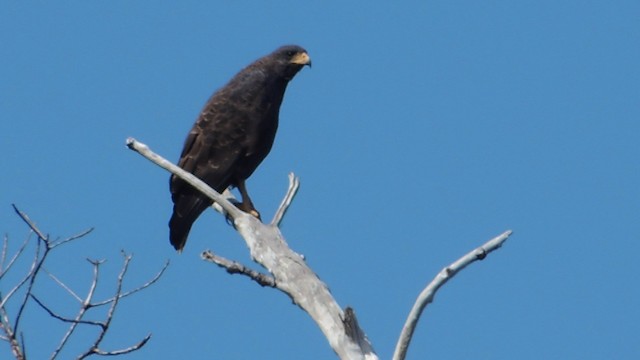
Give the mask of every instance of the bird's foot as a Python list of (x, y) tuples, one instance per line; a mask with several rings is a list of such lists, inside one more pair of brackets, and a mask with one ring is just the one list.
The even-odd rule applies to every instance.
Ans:
[(253, 209), (247, 212), (249, 213), (249, 214), (253, 216), (259, 220), (261, 220), (261, 216), (259, 212), (257, 210)]
[[(252, 204), (248, 204), (244, 202), (239, 202), (235, 200), (231, 200), (231, 201), (237, 208), (246, 213), (253, 216), (259, 220), (261, 220), (261, 217), (259, 212), (254, 208)], [(228, 223), (233, 225), (233, 221), (227, 213), (226, 219)]]
[(259, 212), (252, 206), (245, 206), (242, 204), (240, 204), (239, 209), (248, 214), (255, 217), (256, 218), (261, 221), (261, 217)]

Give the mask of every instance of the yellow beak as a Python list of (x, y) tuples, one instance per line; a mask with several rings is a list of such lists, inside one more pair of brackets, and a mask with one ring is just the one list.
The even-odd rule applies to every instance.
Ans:
[(293, 56), (290, 63), (302, 65), (307, 65), (311, 67), (311, 60), (309, 56), (306, 52), (300, 52)]

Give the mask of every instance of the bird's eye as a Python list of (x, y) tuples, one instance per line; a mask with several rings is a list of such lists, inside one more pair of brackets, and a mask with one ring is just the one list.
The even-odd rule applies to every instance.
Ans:
[(287, 53), (288, 56), (290, 57), (294, 56), (296, 52), (292, 50), (289, 50)]

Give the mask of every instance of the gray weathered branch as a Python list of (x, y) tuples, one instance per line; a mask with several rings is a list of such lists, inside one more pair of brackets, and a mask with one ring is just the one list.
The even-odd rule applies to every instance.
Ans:
[(212, 189), (205, 183), (195, 176), (183, 170), (169, 161), (154, 153), (144, 144), (139, 142), (132, 138), (127, 138), (126, 143), (127, 147), (137, 152), (152, 162), (170, 172), (179, 176), (188, 183), (220, 205), (229, 216), (234, 219), (244, 213), (236, 207), (229, 201), (219, 193)]
[(299, 178), (292, 173), (289, 173), (289, 186), (287, 192), (275, 214), (273, 219), (270, 224), (274, 226), (279, 226), (281, 223), (285, 214), (287, 211), (299, 189), (300, 183)]
[[(275, 280), (275, 287), (289, 296), (293, 302), (309, 314), (324, 334), (332, 348), (341, 359), (378, 359), (362, 330), (348, 333), (343, 320), (345, 315), (331, 294), (328, 288), (307, 265), (302, 257), (289, 248), (278, 226), (290, 202), (298, 185), (291, 186), (272, 224), (264, 224), (254, 217), (239, 210), (218, 193), (194, 176), (186, 172), (154, 153), (145, 145), (129, 137), (127, 146), (151, 161), (179, 177), (195, 187), (221, 206), (233, 219), (234, 225), (248, 246), (252, 259), (268, 271)], [(352, 333), (359, 334), (363, 338), (357, 339), (351, 338)], [(296, 184), (295, 177), (291, 176), (291, 182)], [(349, 324), (358, 324), (354, 321)]]
[(246, 276), (253, 280), (262, 286), (271, 287), (276, 287), (276, 283), (273, 277), (254, 270), (238, 262), (227, 259), (216, 254), (209, 250), (202, 252), (201, 257), (205, 260), (213, 263), (225, 269), (230, 274), (241, 274)]
[(393, 360), (404, 360), (406, 355), (407, 350), (413, 335), (415, 328), (422, 313), (427, 304), (431, 303), (438, 289), (451, 279), (457, 273), (470, 264), (478, 260), (483, 260), (488, 254), (502, 246), (502, 245), (513, 232), (508, 230), (465, 255), (450, 265), (442, 269), (432, 281), (419, 295), (406, 321), (395, 349)]
[[(272, 276), (259, 273), (239, 263), (219, 256), (208, 250), (202, 254), (202, 258), (224, 268), (230, 273), (238, 273), (249, 277), (263, 286), (272, 286), (288, 295), (294, 303), (307, 312), (320, 328), (329, 342), (332, 348), (341, 359), (355, 359), (372, 360), (378, 358), (364, 332), (359, 326), (353, 309), (347, 308), (343, 311), (329, 292), (328, 288), (306, 264), (304, 258), (289, 248), (278, 226), (291, 203), (299, 186), (299, 179), (292, 174), (289, 175), (290, 184), (287, 193), (270, 224), (264, 224), (254, 217), (239, 210), (227, 200), (228, 189), (223, 197), (193, 175), (184, 171), (153, 152), (145, 145), (130, 137), (127, 141), (127, 146), (141, 155), (189, 183), (214, 201), (214, 208), (233, 219), (233, 224), (248, 246), (252, 259), (268, 271)], [(512, 232), (507, 231), (443, 269), (419, 297), (407, 320), (394, 354), (394, 359), (403, 360), (419, 317), (427, 304), (432, 301), (435, 292), (459, 271), (474, 261), (483, 259), (490, 252), (500, 247)]]

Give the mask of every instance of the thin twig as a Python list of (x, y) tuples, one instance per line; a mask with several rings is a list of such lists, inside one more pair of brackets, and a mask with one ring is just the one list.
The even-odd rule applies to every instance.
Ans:
[(23, 356), (23, 360), (28, 358), (26, 352), (26, 347), (24, 333), (22, 332), (20, 332), (20, 339), (22, 354)]
[(91, 325), (95, 326), (104, 327), (104, 324), (101, 322), (89, 320), (82, 320), (67, 318), (57, 314), (52, 310), (48, 307), (40, 300), (34, 295), (32, 293), (31, 297), (34, 301), (52, 317), (59, 320), (63, 322), (79, 324)]
[[(32, 266), (31, 270), (11, 289), (5, 297), (0, 297), (0, 308), (5, 306), (5, 305), (9, 300), (29, 279), (33, 275), (32, 270), (35, 268)], [(31, 238), (32, 231), (30, 231), (25, 241), (20, 248), (12, 258), (2, 274), (2, 275), (6, 274), (18, 258), (23, 252), (28, 242)], [(39, 247), (37, 247), (36, 254), (36, 260), (39, 253)], [(0, 275), (0, 280), (2, 277)]]
[(259, 272), (249, 268), (241, 263), (224, 258), (215, 254), (211, 250), (206, 250), (201, 255), (202, 259), (213, 263), (225, 269), (230, 274), (238, 274), (245, 275), (259, 284), (259, 285), (269, 287), (276, 287), (276, 282), (274, 277)]
[[(36, 256), (28, 273), (10, 290), (5, 297), (0, 292), (0, 329), (1, 327), (6, 335), (1, 338), (9, 343), (14, 357), (19, 360), (23, 360), (27, 357), (25, 356), (24, 337), (21, 335), (22, 347), (16, 336), (18, 332), (19, 321), (22, 313), (26, 305), (28, 298), (25, 297), (20, 305), (19, 311), (16, 320), (14, 328), (9, 319), (5, 306), (11, 298), (30, 278), (36, 274), (37, 265), (40, 252), (38, 245), (36, 248)], [(0, 265), (0, 278), (10, 270), (15, 262), (22, 254), (32, 236), (28, 235), (21, 246), (11, 259), (5, 269), (4, 267), (8, 250), (8, 235), (5, 235), (2, 253), (2, 265)], [(14, 208), (17, 212), (17, 208), (14, 205)], [(33, 288), (30, 285), (29, 291)], [(30, 234), (34, 232), (31, 229)]]
[[(3, 273), (4, 265), (8, 251), (8, 243), (9, 237), (8, 239), (8, 234), (5, 234), (3, 238), (3, 243), (2, 252), (0, 255), (1, 256), (0, 261), (0, 274), (4, 274)], [(1, 279), (1, 275), (0, 276)]]
[(97, 260), (87, 259), (88, 262), (93, 265), (93, 278), (88, 295), (82, 304), (88, 307), (91, 307), (91, 301), (93, 300), (93, 296), (97, 287), (99, 278), (99, 268), (106, 260)]
[[(119, 295), (119, 299), (124, 298), (140, 291), (150, 286), (158, 281), (170, 264), (169, 260), (167, 260), (164, 265), (161, 269), (152, 279), (148, 281), (144, 284), (134, 289), (124, 292)], [(92, 307), (97, 307), (105, 305), (110, 303), (114, 301), (115, 297), (110, 298), (99, 302), (92, 303)]]
[(273, 220), (271, 221), (271, 225), (275, 226), (279, 226), (283, 219), (283, 218), (292, 202), (299, 189), (300, 183), (299, 178), (293, 173), (289, 173), (288, 177), (289, 179), (289, 186), (287, 192), (274, 216)]
[(47, 275), (51, 278), (60, 286), (79, 302), (82, 303), (82, 299), (71, 289), (59, 279), (54, 275), (45, 269), (43, 269)]
[[(99, 267), (104, 261), (92, 260), (87, 259), (93, 266), (93, 278), (89, 290), (85, 299), (81, 301), (81, 306), (72, 322), (70, 321), (71, 324), (67, 330), (67, 331), (61, 340), (58, 346), (53, 352), (50, 359), (55, 359), (60, 353), (79, 324), (81, 324), (83, 320), (82, 320), (86, 312), (91, 306), (91, 302), (97, 286), (99, 277)], [(103, 331), (105, 330), (104, 323), (99, 324)]]
[(424, 290), (420, 294), (411, 310), (403, 328), (393, 356), (393, 360), (404, 360), (417, 323), (424, 309), (433, 299), (437, 291), (457, 273), (473, 262), (484, 259), (488, 254), (502, 246), (502, 245), (513, 232), (508, 230), (465, 255), (450, 265), (441, 270), (438, 274)]
[(29, 218), (26, 214), (19, 210), (15, 204), (11, 204), (14, 209), (14, 210), (25, 223), (36, 233), (41, 240), (45, 241), (45, 243), (48, 243), (48, 236), (44, 235)]
[(3, 245), (2, 262), (0, 265), (0, 279), (10, 270), (12, 266), (22, 253), (25, 249), (31, 237), (32, 236), (28, 235), (23, 243), (10, 260), (6, 267), (7, 268), (3, 267), (5, 262), (8, 249), (8, 236), (5, 235), (5, 241)]
[(129, 264), (131, 260), (132, 256), (121, 252), (124, 257), (124, 262), (120, 274), (118, 275), (115, 295), (113, 296), (114, 300), (111, 304), (111, 306), (108, 311), (106, 320), (104, 322), (102, 330), (94, 342), (87, 351), (78, 357), (78, 359), (83, 359), (92, 354), (97, 353), (101, 350), (99, 348), (100, 344), (104, 338), (112, 320), (122, 292), (122, 286), (125, 275), (128, 269)]
[(52, 243), (51, 248), (53, 248), (64, 244), (74, 240), (79, 239), (87, 235), (92, 232), (95, 229), (92, 227), (82, 232), (62, 240)]
[[(136, 344), (128, 348), (112, 351), (104, 351), (99, 349), (95, 349), (93, 353), (104, 356), (115, 356), (129, 353), (138, 350), (144, 346), (150, 339), (152, 335), (148, 334), (145, 338)], [(77, 359), (81, 359), (85, 357), (80, 357)], [(89, 356), (90, 354), (86, 355)]]
[[(46, 239), (42, 237), (41, 233), (29, 219), (14, 206), (14, 208), (20, 216), (31, 228), (38, 235), (38, 239), (36, 247), (34, 260), (33, 260), (31, 269), (26, 277), (28, 285), (14, 322), (14, 331), (19, 333), (19, 326), (21, 318), (27, 303), (30, 296), (38, 274), (49, 252), (50, 248), (48, 247), (48, 243)], [(40, 251), (41, 244), (44, 244), (44, 249), (42, 250), (42, 254), (40, 257)]]
[(0, 302), (0, 308), (4, 307), (11, 297), (29, 280), (33, 274), (31, 270), (30, 272), (25, 275), (8, 293)]

